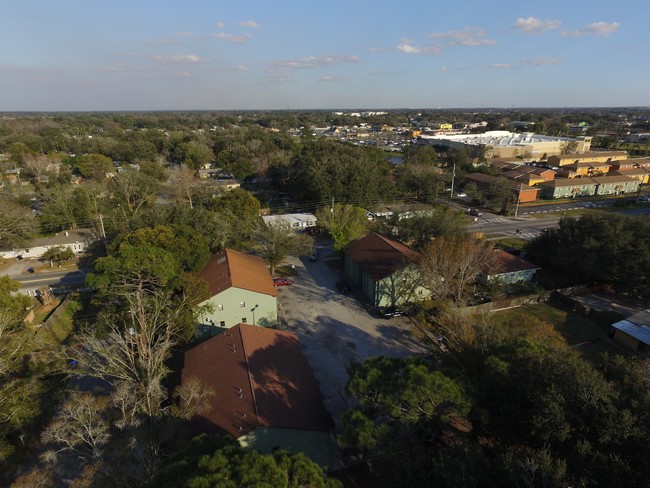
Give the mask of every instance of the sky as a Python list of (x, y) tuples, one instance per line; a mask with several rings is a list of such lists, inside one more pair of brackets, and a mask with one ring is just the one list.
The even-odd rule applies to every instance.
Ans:
[(297, 0), (0, 0), (0, 111), (40, 111), (368, 109), (414, 108), (650, 106), (650, 0), (549, 0), (534, 2), (503, 0), (331, 0), (327, 1)]

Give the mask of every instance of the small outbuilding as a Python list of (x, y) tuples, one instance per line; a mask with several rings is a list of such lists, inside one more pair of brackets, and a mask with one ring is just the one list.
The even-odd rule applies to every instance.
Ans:
[(611, 330), (614, 341), (615, 341), (633, 352), (644, 353), (650, 352), (650, 310), (646, 310), (611, 325)]

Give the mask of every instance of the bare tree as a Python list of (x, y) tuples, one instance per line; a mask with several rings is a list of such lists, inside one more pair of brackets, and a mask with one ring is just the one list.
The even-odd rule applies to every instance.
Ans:
[(129, 169), (119, 173), (109, 181), (109, 189), (118, 201), (124, 217), (129, 218), (135, 216), (142, 207), (149, 204), (152, 204), (157, 197), (160, 189), (159, 182), (135, 169)]
[(36, 180), (38, 180), (43, 176), (57, 168), (56, 164), (48, 158), (48, 156), (44, 154), (23, 154), (21, 165), (30, 176)]
[(473, 281), (480, 272), (493, 261), (493, 244), (467, 235), (456, 239), (438, 238), (426, 247), (422, 253), (421, 265), (424, 286), (431, 291), (435, 298), (451, 298), (457, 302), (462, 300), (466, 285)]
[(174, 170), (171, 175), (169, 181), (169, 185), (171, 197), (176, 201), (187, 201), (191, 209), (194, 208), (193, 201), (197, 193), (202, 186), (200, 181), (194, 176), (194, 171), (184, 165), (182, 165)]
[(16, 203), (11, 199), (7, 197), (0, 197), (0, 232), (0, 249), (8, 249), (28, 238), (34, 228), (33, 216), (30, 210)]
[(108, 396), (97, 396), (91, 393), (74, 391), (64, 403), (56, 416), (42, 434), (43, 441), (52, 445), (52, 449), (46, 452), (44, 457), (49, 461), (55, 461), (60, 454), (72, 455), (85, 462), (97, 461), (102, 456), (103, 450), (110, 440), (110, 424), (106, 417), (106, 411), (109, 404)]

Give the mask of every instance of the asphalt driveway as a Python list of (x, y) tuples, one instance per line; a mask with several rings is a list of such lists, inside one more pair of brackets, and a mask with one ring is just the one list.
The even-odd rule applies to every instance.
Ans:
[(297, 273), (293, 285), (280, 288), (279, 303), (282, 327), (299, 335), (302, 348), (319, 383), (326, 406), (332, 415), (338, 431), (340, 427), (341, 414), (345, 409), (354, 405), (354, 401), (345, 394), (344, 388), (348, 379), (347, 368), (352, 361), (362, 361), (369, 356), (382, 355), (393, 357), (402, 357), (425, 352), (413, 336), (409, 319), (405, 317), (386, 319), (372, 317), (352, 294), (342, 295), (337, 290), (335, 284), (340, 279), (337, 270), (327, 264), (328, 257), (332, 256), (331, 246), (321, 244), (317, 247), (321, 256), (318, 262), (311, 262), (306, 258), (289, 258), (286, 263), (294, 265)]

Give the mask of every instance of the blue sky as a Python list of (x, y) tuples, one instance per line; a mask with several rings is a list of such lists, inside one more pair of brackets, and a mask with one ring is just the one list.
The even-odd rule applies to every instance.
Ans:
[(650, 7), (649, 0), (572, 0), (536, 2), (501, 0), (414, 0), (403, 2), (379, 0), (335, 0), (315, 2), (310, 0), (243, 1), (217, 0), (0, 0), (0, 111), (316, 109), (387, 108), (650, 106), (650, 66), (648, 62)]

